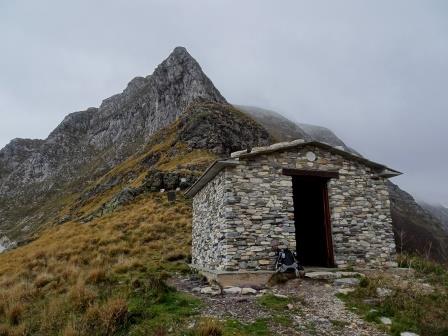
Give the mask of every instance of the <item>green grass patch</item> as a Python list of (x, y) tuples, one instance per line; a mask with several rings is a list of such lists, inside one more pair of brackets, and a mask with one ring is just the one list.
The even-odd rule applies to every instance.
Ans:
[(287, 306), (290, 302), (291, 304), (291, 300), (292, 299), (279, 297), (272, 294), (266, 294), (262, 296), (257, 300), (260, 305), (266, 308), (273, 310), (283, 310), (283, 311), (288, 309)]
[(165, 285), (162, 280), (153, 279), (141, 287), (135, 289), (128, 302), (131, 328), (129, 330), (129, 335), (144, 335), (153, 334), (161, 330), (167, 330), (171, 328), (182, 330), (182, 326), (188, 318), (197, 315), (201, 304), (199, 300), (185, 293), (179, 292)]
[(224, 331), (223, 336), (231, 336), (229, 335), (236, 336), (266, 336), (271, 335), (269, 328), (269, 324), (267, 320), (263, 319), (259, 319), (252, 323), (246, 324), (236, 320), (227, 320), (224, 324)]

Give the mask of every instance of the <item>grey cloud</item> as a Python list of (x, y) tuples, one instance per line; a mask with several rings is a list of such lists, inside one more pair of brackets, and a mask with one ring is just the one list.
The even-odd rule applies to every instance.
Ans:
[(296, 121), (323, 125), (332, 129), (349, 144), (370, 158), (387, 164), (406, 173), (395, 181), (418, 197), (448, 205), (448, 185), (445, 175), (448, 165), (447, 151), (448, 97), (445, 92), (448, 85), (448, 3), (444, 1), (291, 1), (184, 1), (180, 0), (140, 1), (78, 1), (68, 2), (43, 0), (0, 2), (0, 38), (2, 45), (0, 56), (0, 148), (14, 137), (43, 138), (70, 112), (98, 105), (102, 99), (122, 90), (133, 76), (150, 74), (154, 67), (178, 44), (186, 47), (229, 101), (273, 109)]

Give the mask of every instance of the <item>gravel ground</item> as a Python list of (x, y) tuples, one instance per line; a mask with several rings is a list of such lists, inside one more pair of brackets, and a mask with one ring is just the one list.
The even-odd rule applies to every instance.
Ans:
[[(171, 280), (171, 284), (179, 290), (189, 292), (198, 297), (204, 302), (204, 307), (201, 313), (205, 316), (214, 317), (218, 319), (234, 319), (244, 323), (251, 323), (259, 319), (269, 319), (272, 335), (345, 335), (349, 336), (368, 335), (374, 336), (387, 334), (379, 330), (372, 324), (364, 321), (353, 312), (349, 311), (341, 300), (335, 296), (338, 288), (328, 282), (308, 279), (295, 279), (281, 285), (277, 285), (266, 290), (269, 294), (286, 295), (291, 301), (293, 306), (282, 311), (272, 311), (259, 305), (257, 300), (260, 295), (238, 295), (224, 294), (213, 296), (193, 292), (193, 288), (206, 286), (206, 284), (194, 278), (177, 278)], [(281, 323), (274, 316), (286, 316), (288, 323)]]

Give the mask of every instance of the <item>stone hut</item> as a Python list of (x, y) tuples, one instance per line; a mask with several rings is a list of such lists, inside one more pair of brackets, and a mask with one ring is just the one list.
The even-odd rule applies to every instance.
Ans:
[(349, 266), (378, 267), (395, 265), (395, 245), (391, 222), (390, 203), (385, 179), (402, 174), (385, 166), (368, 160), (358, 155), (324, 143), (299, 139), (294, 141), (232, 153), (229, 159), (214, 162), (185, 193), (193, 199), (192, 252), (192, 265), (209, 277), (226, 284), (236, 284), (267, 281), (274, 270), (276, 253), (279, 248), (288, 248), (297, 251), (298, 258), (304, 266), (333, 267), (344, 268)]

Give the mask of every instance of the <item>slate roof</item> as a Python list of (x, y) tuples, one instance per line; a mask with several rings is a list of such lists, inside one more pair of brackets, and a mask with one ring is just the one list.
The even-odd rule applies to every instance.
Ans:
[(190, 197), (192, 197), (198, 192), (220, 172), (225, 167), (238, 165), (240, 160), (244, 160), (256, 156), (269, 154), (280, 151), (284, 151), (305, 146), (315, 146), (327, 150), (332, 153), (340, 155), (350, 160), (359, 162), (367, 166), (376, 169), (378, 177), (383, 177), (388, 178), (401, 175), (402, 173), (379, 163), (372, 161), (341, 148), (335, 147), (325, 143), (312, 140), (308, 141), (302, 139), (298, 139), (288, 142), (282, 142), (263, 147), (255, 147), (250, 150), (244, 150), (231, 153), (230, 159), (224, 160), (218, 160), (211, 164), (203, 174), (191, 187), (186, 190), (185, 194)]

